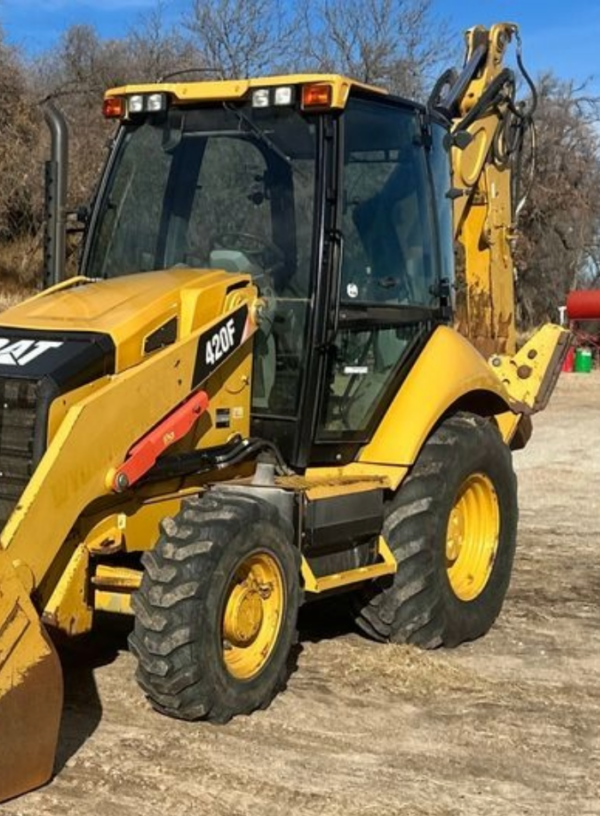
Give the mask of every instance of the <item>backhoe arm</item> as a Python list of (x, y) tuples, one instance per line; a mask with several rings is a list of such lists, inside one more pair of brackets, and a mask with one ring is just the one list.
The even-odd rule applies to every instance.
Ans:
[(456, 307), (457, 327), (487, 358), (493, 353), (512, 355), (516, 351), (512, 246), (515, 235), (515, 204), (513, 200), (524, 134), (531, 121), (529, 111), (515, 101), (515, 75), (504, 63), (507, 46), (519, 32), (514, 24), (500, 22), (488, 30), (480, 26), (469, 29), (466, 34), (467, 48), (465, 67), (443, 99), (434, 101), (434, 107), (451, 120), (452, 161), (455, 238), (462, 250), (458, 265)]
[[(451, 121), (450, 135), (454, 237), (460, 251), (457, 265), (455, 319), (456, 329), (468, 338), (488, 361), (508, 396), (512, 412), (518, 417), (541, 410), (546, 404), (553, 389), (569, 344), (569, 332), (550, 323), (533, 335), (517, 354), (513, 253), (517, 232), (517, 218), (528, 193), (521, 193), (521, 169), (523, 162), (523, 149), (527, 134), (531, 135), (532, 151), (528, 165), (529, 184), (533, 178), (535, 154), (533, 118), (536, 102), (535, 88), (523, 65), (519, 32), (515, 23), (499, 23), (488, 29), (477, 25), (466, 32), (466, 60), (460, 76), (446, 71), (433, 90), (430, 107)], [(513, 39), (517, 42), (516, 62), (531, 91), (531, 103), (516, 102), (516, 75), (505, 63), (507, 48)]]

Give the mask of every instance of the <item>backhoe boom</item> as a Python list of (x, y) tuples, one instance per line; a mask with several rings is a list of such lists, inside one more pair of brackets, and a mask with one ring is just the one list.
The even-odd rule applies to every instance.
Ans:
[(513, 250), (516, 233), (516, 176), (519, 172), (524, 135), (531, 124), (531, 111), (515, 101), (515, 75), (505, 64), (507, 47), (518, 34), (517, 26), (509, 22), (491, 26), (489, 31), (480, 26), (469, 29), (466, 34), (467, 54), (464, 69), (443, 99), (434, 101), (434, 106), (451, 119), (452, 160), (455, 237), (461, 249), (457, 273), (456, 316), (457, 327), (488, 358), (492, 353), (513, 355), (516, 349)]

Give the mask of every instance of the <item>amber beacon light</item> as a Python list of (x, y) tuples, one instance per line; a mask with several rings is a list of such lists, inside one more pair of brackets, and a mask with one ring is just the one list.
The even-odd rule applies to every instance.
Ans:
[(332, 100), (332, 85), (319, 83), (321, 84), (315, 84), (305, 85), (302, 89), (302, 108), (327, 108), (331, 106)]
[(125, 112), (125, 108), (124, 99), (121, 97), (107, 97), (103, 103), (103, 114), (105, 118), (121, 118)]

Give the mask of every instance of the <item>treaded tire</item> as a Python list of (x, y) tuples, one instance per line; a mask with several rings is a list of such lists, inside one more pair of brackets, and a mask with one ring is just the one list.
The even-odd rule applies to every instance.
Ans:
[[(136, 679), (155, 709), (169, 716), (186, 720), (206, 719), (224, 723), (237, 714), (248, 714), (258, 708), (266, 708), (278, 691), (284, 687), (290, 671), (289, 662), (290, 651), (295, 641), (300, 592), (299, 585), (299, 556), (292, 544), (292, 530), (285, 525), (276, 509), (266, 501), (216, 489), (198, 498), (186, 499), (176, 517), (165, 519), (161, 525), (162, 533), (154, 550), (144, 554), (142, 560), (145, 570), (141, 586), (132, 601), (135, 618), (134, 630), (129, 639), (130, 648), (138, 660)], [(267, 661), (255, 676), (240, 681), (227, 669), (223, 656), (222, 614), (227, 591), (236, 568), (249, 556), (257, 552), (266, 553), (277, 562), (283, 580), (284, 600), (280, 627)]]
[[(398, 570), (391, 580), (382, 579), (367, 586), (355, 596), (355, 619), (358, 626), (375, 640), (414, 644), (426, 649), (443, 645), (451, 647), (486, 634), (500, 612), (509, 584), (515, 549), (518, 512), (516, 482), (510, 451), (492, 422), (471, 414), (460, 413), (444, 421), (426, 442), (411, 472), (387, 506), (383, 533), (398, 562)], [(446, 560), (446, 539), (450, 512), (460, 488), (469, 475), (482, 472), (492, 482), (497, 495), (500, 519), (499, 541), (491, 573), (481, 593), (471, 601), (461, 600), (454, 592), (448, 576)]]

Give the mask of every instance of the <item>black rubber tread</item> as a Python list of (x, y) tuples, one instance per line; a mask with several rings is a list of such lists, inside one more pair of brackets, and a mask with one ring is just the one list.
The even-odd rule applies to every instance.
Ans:
[[(293, 531), (282, 520), (275, 507), (263, 500), (251, 498), (231, 491), (214, 489), (203, 496), (184, 500), (178, 515), (161, 522), (161, 535), (155, 548), (142, 556), (144, 574), (141, 586), (131, 599), (136, 621), (129, 639), (130, 648), (138, 661), (136, 679), (155, 709), (167, 715), (186, 720), (206, 719), (216, 722), (225, 722), (237, 714), (248, 714), (258, 708), (265, 708), (287, 680), (290, 670), (288, 657), (295, 639), (300, 594), (299, 583), (299, 554), (292, 544)], [(222, 659), (221, 626), (221, 605), (235, 566), (253, 551), (266, 551), (278, 560), (286, 587), (286, 607), (277, 641), (268, 662), (256, 677), (241, 682), (228, 672)]]
[[(516, 483), (511, 454), (492, 421), (471, 414), (461, 413), (448, 418), (438, 427), (424, 446), (411, 472), (387, 505), (383, 533), (398, 562), (398, 571), (393, 577), (375, 582), (354, 595), (355, 623), (369, 636), (377, 640), (412, 644), (425, 648), (457, 645), (485, 634), (499, 615), (509, 583), (516, 543), (516, 531), (518, 514)], [(470, 473), (483, 472), (491, 479), (497, 492), (500, 508), (500, 536), (496, 559), (486, 587), (478, 597), (467, 603), (456, 596), (448, 580), (445, 559), (446, 530), (450, 511), (460, 486)]]

